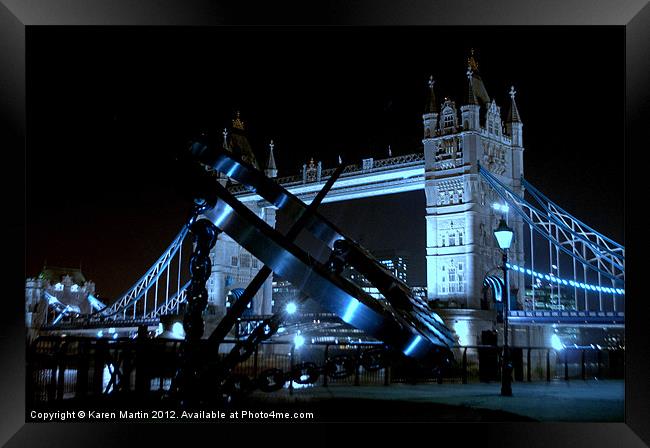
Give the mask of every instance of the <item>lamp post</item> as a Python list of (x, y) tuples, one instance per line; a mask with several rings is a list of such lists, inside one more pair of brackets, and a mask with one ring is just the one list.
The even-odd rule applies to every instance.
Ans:
[(499, 226), (495, 229), (494, 234), (498, 244), (503, 253), (503, 264), (502, 266), (504, 278), (504, 298), (505, 306), (503, 310), (504, 322), (504, 346), (502, 360), (502, 373), (501, 396), (512, 396), (511, 378), (512, 366), (510, 360), (508, 342), (508, 314), (510, 306), (510, 300), (507, 263), (508, 263), (508, 249), (510, 248), (514, 234), (513, 230), (508, 227), (504, 219), (501, 219)]

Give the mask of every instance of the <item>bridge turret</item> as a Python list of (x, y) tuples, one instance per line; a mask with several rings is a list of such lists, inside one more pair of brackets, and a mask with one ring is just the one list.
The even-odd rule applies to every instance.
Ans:
[(224, 145), (227, 145), (227, 149), (238, 155), (246, 162), (259, 169), (260, 167), (255, 156), (245, 131), (245, 125), (240, 116), (240, 112), (237, 111), (235, 119), (232, 120), (232, 128), (230, 134), (223, 137), (227, 140)]
[(431, 75), (428, 83), (430, 91), (428, 97), (427, 102), (423, 116), (424, 128), (424, 139), (429, 138), (434, 136), (436, 132), (439, 113), (434, 90), (434, 86), (435, 82)]
[(462, 125), (464, 130), (480, 130), (480, 119), (479, 121), (480, 105), (474, 93), (473, 74), (471, 67), (468, 67), (467, 72), (468, 85), (467, 92), (464, 103), (461, 107), (461, 115)]
[(512, 138), (512, 145), (516, 147), (522, 147), (523, 145), (522, 132), (523, 124), (520, 118), (515, 99), (516, 91), (512, 85), (509, 93), (511, 98), (511, 103), (509, 113), (506, 122), (506, 129), (508, 133)]
[[(478, 164), (498, 176), (506, 184), (517, 191), (523, 163), (523, 148), (517, 145), (520, 140), (513, 141), (505, 130), (500, 108), (489, 96), (478, 69), (473, 50), (466, 63), (466, 84), (460, 104), (460, 118), (453, 100), (446, 98), (440, 106), (436, 134), (423, 138), (425, 161), (427, 298), (445, 309), (441, 315), (455, 327), (457, 323), (465, 341), (478, 341), (483, 330), (493, 330), (494, 310), (492, 305), (485, 305), (483, 284), (485, 277), (501, 264), (501, 255), (492, 234), (504, 212), (495, 208), (501, 204), (500, 198), (485, 182), (478, 178)], [(510, 251), (510, 259), (523, 266), (523, 221), (510, 214), (508, 224), (515, 230), (516, 238)], [(511, 275), (510, 280), (511, 297), (519, 297), (523, 290), (520, 276)], [(520, 129), (517, 122), (510, 120), (513, 129)]]

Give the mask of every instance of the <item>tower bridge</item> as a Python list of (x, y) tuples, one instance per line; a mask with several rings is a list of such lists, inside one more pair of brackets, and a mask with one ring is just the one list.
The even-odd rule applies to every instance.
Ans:
[[(326, 203), (423, 190), (426, 202), (426, 253), (427, 301), (438, 304), (436, 311), (458, 336), (462, 327), (465, 340), (477, 340), (482, 331), (494, 329), (497, 309), (505, 310), (513, 324), (523, 326), (575, 325), (622, 326), (624, 322), (624, 247), (596, 231), (555, 204), (526, 180), (524, 174), (523, 124), (517, 107), (515, 87), (510, 89), (508, 111), (504, 118), (496, 101), (488, 95), (474, 58), (470, 57), (466, 71), (467, 87), (459, 108), (449, 96), (438, 102), (431, 77), (423, 122), (423, 152), (380, 159), (365, 159), (361, 163), (347, 165), (322, 201)], [(187, 225), (162, 255), (134, 286), (110, 305), (89, 315), (76, 317), (67, 309), (58, 313), (68, 316), (47, 327), (50, 331), (94, 330), (100, 328), (132, 328), (139, 323), (154, 327), (162, 316), (178, 312), (187, 299), (188, 283), (181, 282), (181, 271), (189, 270), (182, 262), (182, 250), (190, 250)], [(297, 214), (293, 197), (303, 204), (310, 204), (334, 174), (335, 168), (324, 168), (321, 162), (310, 161), (297, 176), (277, 177), (272, 143), (264, 174), (284, 191), (281, 202), (271, 203), (254, 187), (241, 183), (229, 184), (227, 191), (271, 229), (275, 227), (276, 211), (283, 208)], [(208, 302), (217, 315), (225, 314), (229, 305), (227, 297), (231, 291), (245, 289), (263, 267), (263, 250), (253, 253), (245, 249), (231, 236), (221, 233), (209, 256), (212, 270), (207, 283)], [(243, 122), (238, 115), (230, 133), (224, 132), (223, 152), (240, 160), (227, 170), (208, 165), (222, 185), (236, 177), (235, 169), (261, 173), (245, 135)], [(503, 278), (499, 271), (501, 252), (491, 233), (503, 217), (516, 234), (509, 255), (509, 294), (503, 292)], [(252, 315), (270, 315), (272, 311), (272, 279), (268, 278), (252, 300)], [(217, 228), (224, 213), (211, 215)], [(537, 345), (548, 344), (542, 331)], [(540, 246), (545, 254), (544, 263), (539, 262)], [(508, 304), (502, 299), (511, 296)]]

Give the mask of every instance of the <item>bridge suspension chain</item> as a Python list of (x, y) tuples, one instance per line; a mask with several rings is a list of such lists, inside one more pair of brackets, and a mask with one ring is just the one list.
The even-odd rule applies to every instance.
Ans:
[(479, 165), (479, 173), (499, 195), (530, 227), (534, 231), (542, 236), (559, 251), (564, 253), (598, 274), (615, 282), (624, 282), (624, 247), (617, 248), (603, 245), (604, 239), (600, 238), (596, 241), (589, 240), (589, 232), (585, 232), (583, 228), (579, 231), (571, 228), (554, 214), (549, 211), (543, 212), (512, 191), (487, 170)]

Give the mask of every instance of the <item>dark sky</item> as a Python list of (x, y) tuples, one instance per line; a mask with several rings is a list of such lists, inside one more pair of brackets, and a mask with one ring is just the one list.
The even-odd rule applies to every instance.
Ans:
[[(100, 295), (113, 298), (130, 286), (164, 250), (188, 216), (189, 202), (180, 192), (174, 154), (199, 130), (218, 136), (239, 109), (259, 159), (266, 161), (268, 140), (273, 138), (280, 176), (296, 174), (310, 156), (331, 167), (340, 153), (350, 164), (368, 156), (385, 157), (389, 143), (395, 155), (421, 151), (421, 124), (429, 74), (435, 75), (438, 99), (448, 95), (460, 105), (466, 83), (465, 62), (470, 48), (475, 48), (480, 70), (489, 95), (507, 112), (509, 85), (515, 84), (519, 109), (524, 124), (525, 174), (530, 181), (567, 210), (617, 241), (623, 242), (623, 167), (624, 29), (595, 27), (529, 28), (324, 28), (320, 29), (74, 28), (29, 28), (28, 33), (28, 104), (26, 276), (35, 276), (44, 264), (75, 267), (82, 263), (86, 276), (96, 282)], [(418, 192), (326, 206), (324, 212), (371, 249), (401, 246), (411, 252), (412, 284), (424, 284), (424, 195)]]

